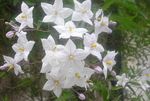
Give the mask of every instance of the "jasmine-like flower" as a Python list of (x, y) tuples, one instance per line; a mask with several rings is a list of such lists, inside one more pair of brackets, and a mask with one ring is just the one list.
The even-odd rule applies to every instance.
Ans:
[(69, 17), (72, 13), (72, 9), (68, 8), (63, 8), (63, 1), (61, 0), (55, 0), (54, 4), (53, 5), (46, 3), (41, 3), (41, 6), (44, 11), (46, 14), (47, 15), (43, 18), (43, 22), (54, 22), (55, 24), (62, 25), (64, 24), (64, 19)]
[(115, 51), (108, 51), (106, 55), (103, 59), (103, 67), (104, 65), (103, 72), (106, 79), (107, 77), (107, 72), (108, 70), (111, 71), (113, 66), (117, 63), (116, 62), (114, 59), (117, 54)]
[(16, 60), (19, 61), (23, 60), (24, 59), (26, 61), (28, 61), (28, 56), (32, 49), (35, 43), (34, 41), (28, 41), (26, 37), (26, 33), (23, 33), (19, 35), (18, 38), (17, 43), (15, 43), (12, 47), (15, 52), (16, 52), (15, 57)]
[(84, 46), (85, 50), (89, 52), (91, 54), (95, 56), (100, 60), (102, 59), (102, 57), (100, 53), (104, 51), (104, 49), (102, 45), (97, 42), (98, 38), (98, 36), (94, 34), (87, 34), (89, 33), (85, 34), (84, 39)]
[(93, 25), (91, 20), (90, 20), (93, 16), (93, 14), (91, 10), (91, 0), (85, 0), (85, 1), (81, 3), (76, 0), (74, 0), (75, 7), (75, 11), (73, 12), (72, 19), (74, 21), (83, 21), (91, 25)]
[(21, 74), (24, 73), (22, 69), (21, 70), (21, 66), (17, 64), (19, 62), (17, 61), (16, 60), (12, 58), (7, 56), (3, 56), (4, 59), (6, 63), (2, 66), (0, 66), (0, 70), (1, 68), (2, 70), (8, 67), (8, 70), (7, 71), (11, 70), (12, 69), (13, 69), (15, 74), (18, 75), (20, 72)]
[(21, 24), (19, 28), (19, 31), (21, 31), (24, 27), (29, 26), (27, 27), (33, 28), (33, 17), (32, 12), (34, 7), (29, 8), (27, 4), (23, 2), (22, 1), (21, 9), (22, 13), (21, 13), (15, 18), (17, 22), (19, 22)]
[(115, 86), (120, 86), (125, 87), (126, 83), (129, 82), (129, 79), (127, 78), (125, 73), (124, 72), (121, 76), (117, 75), (116, 77), (118, 81), (117, 80), (117, 85)]
[(95, 34), (99, 34), (103, 32), (110, 33), (112, 33), (112, 31), (109, 27), (109, 18), (105, 16), (104, 15), (102, 9), (100, 9), (96, 12), (95, 19), (97, 20), (94, 21), (95, 27)]
[(87, 31), (87, 29), (83, 28), (76, 28), (75, 24), (71, 21), (69, 21), (64, 25), (58, 25), (53, 27), (60, 33), (59, 38), (70, 38), (72, 36), (73, 37), (77, 37), (82, 38), (84, 33), (88, 32)]

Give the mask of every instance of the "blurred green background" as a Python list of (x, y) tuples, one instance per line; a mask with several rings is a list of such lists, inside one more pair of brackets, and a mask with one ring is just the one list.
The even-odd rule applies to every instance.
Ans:
[[(140, 63), (144, 64), (150, 54), (150, 0), (92, 0), (92, 9), (95, 13), (97, 9), (101, 8), (104, 10), (105, 14), (110, 16), (110, 19), (117, 22), (117, 26), (113, 29), (113, 33), (109, 35), (103, 33), (99, 40), (105, 47), (105, 49), (111, 50), (115, 50), (119, 52), (117, 59), (117, 64), (115, 68), (117, 71), (117, 73), (121, 73), (127, 67), (128, 57), (135, 57)], [(0, 101), (55, 101), (56, 97), (52, 93), (44, 92), (42, 89), (45, 80), (43, 80), (44, 75), (39, 73), (41, 67), (41, 63), (40, 61), (43, 56), (41, 43), (39, 38), (46, 38), (50, 33), (37, 31), (34, 31), (28, 34), (28, 39), (37, 41), (36, 42), (35, 46), (30, 56), (30, 63), (25, 63), (26, 65), (22, 68), (25, 68), (26, 74), (20, 77), (16, 77), (13, 73), (9, 72), (0, 71)], [(11, 30), (10, 26), (4, 24), (7, 21), (13, 20), (20, 12), (20, 6), (23, 0), (0, 0), (0, 62), (1, 66), (4, 62), (2, 56), (3, 55), (13, 56), (14, 53), (11, 47), (16, 40), (17, 39), (6, 39), (5, 34), (10, 30)], [(122, 92), (117, 88), (113, 88), (115, 89), (108, 90), (108, 85), (104, 84), (106, 82), (101, 82), (94, 79), (94, 84), (95, 84), (93, 93), (96, 91), (102, 97), (104, 101), (122, 101), (123, 97), (120, 92)], [(54, 32), (53, 29), (49, 25), (41, 23), (43, 16), (45, 15), (40, 6), (40, 3), (43, 2), (53, 3), (54, 0), (24, 0), (30, 7), (33, 6), (35, 7), (34, 12), (34, 19), (35, 27), (41, 27), (48, 30)], [(78, 101), (76, 94), (69, 90), (65, 90), (63, 94), (57, 101)], [(86, 93), (88, 101), (101, 101), (99, 97), (95, 98), (92, 96), (90, 92)], [(73, 0), (64, 0), (64, 6), (73, 8)], [(84, 0), (79, 0), (82, 1)]]

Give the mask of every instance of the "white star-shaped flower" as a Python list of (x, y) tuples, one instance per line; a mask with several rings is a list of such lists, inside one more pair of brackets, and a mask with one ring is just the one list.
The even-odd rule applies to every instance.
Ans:
[(125, 73), (124, 72), (121, 76), (117, 75), (116, 77), (118, 81), (117, 80), (117, 85), (115, 86), (120, 86), (125, 87), (126, 83), (129, 82), (129, 79), (127, 78)]
[(32, 49), (35, 43), (34, 41), (28, 41), (26, 37), (26, 33), (19, 35), (18, 38), (17, 43), (15, 43), (12, 47), (15, 52), (16, 52), (15, 57), (16, 60), (19, 61), (23, 60), (24, 59), (26, 61), (28, 61), (28, 56)]
[(93, 16), (93, 14), (91, 10), (91, 0), (85, 0), (85, 1), (81, 3), (76, 0), (74, 0), (75, 7), (75, 11), (73, 12), (72, 19), (74, 21), (83, 21), (91, 25), (93, 25), (91, 20), (90, 20)]
[(65, 46), (64, 55), (65, 53), (64, 61), (64, 65), (65, 63), (66, 67), (70, 67), (71, 69), (72, 66), (76, 66), (79, 67), (79, 65), (82, 65), (84, 61), (83, 60), (89, 55), (85, 50), (81, 49), (77, 49), (76, 46), (73, 41), (69, 39)]
[(64, 74), (60, 73), (57, 75), (53, 75), (49, 73), (48, 74), (47, 72), (46, 77), (48, 80), (45, 84), (43, 88), (43, 90), (45, 90), (49, 91), (53, 90), (54, 94), (58, 97), (60, 96), (62, 92), (62, 88), (70, 88), (70, 87), (65, 85), (65, 78)]
[(118, 54), (114, 51), (108, 51), (106, 55), (103, 59), (103, 67), (104, 65), (103, 72), (106, 79), (107, 77), (107, 72), (108, 70), (111, 71), (113, 66), (116, 64), (116, 61), (114, 60), (116, 55)]
[(95, 34), (99, 34), (103, 32), (110, 33), (112, 33), (112, 31), (109, 27), (109, 18), (105, 16), (104, 15), (102, 9), (99, 9), (96, 13), (95, 19), (97, 20), (94, 21), (95, 27)]
[(87, 31), (87, 29), (83, 28), (76, 28), (75, 24), (71, 21), (69, 21), (64, 25), (58, 25), (53, 27), (60, 33), (59, 38), (70, 38), (72, 36), (73, 37), (77, 37), (82, 38), (84, 33), (88, 32)]
[(100, 53), (101, 52), (105, 51), (104, 50), (103, 46), (97, 42), (98, 38), (98, 36), (94, 34), (87, 34), (89, 33), (85, 34), (84, 39), (84, 47), (86, 51), (87, 51), (98, 58), (100, 61), (102, 58), (102, 57)]
[(13, 69), (15, 74), (18, 75), (20, 72), (21, 74), (24, 73), (21, 68), (21, 66), (17, 64), (19, 62), (17, 61), (16, 60), (12, 58), (7, 56), (3, 56), (4, 59), (6, 63), (2, 66), (0, 66), (0, 70), (1, 68), (2, 70), (8, 67), (8, 71), (12, 69)]
[(42, 66), (41, 73), (46, 73), (50, 72), (53, 68), (58, 67), (59, 67), (60, 63), (63, 58), (64, 54), (63, 56), (63, 52), (60, 51), (63, 51), (65, 47), (62, 45), (56, 45), (55, 41), (51, 35), (48, 35), (50, 36), (46, 39), (41, 39), (43, 48), (44, 48), (46, 54), (45, 55), (43, 59), (42, 60), (43, 65)]
[(72, 13), (73, 12), (72, 9), (68, 8), (63, 8), (63, 1), (61, 0), (55, 0), (54, 4), (53, 5), (46, 3), (41, 3), (41, 6), (42, 8), (46, 14), (47, 15), (43, 18), (43, 22), (54, 22), (55, 24), (62, 25), (64, 24), (64, 19), (69, 17)]
[(19, 26), (19, 31), (21, 31), (24, 27), (29, 26), (27, 27), (33, 28), (33, 13), (32, 15), (33, 9), (34, 7), (29, 8), (27, 4), (23, 2), (22, 1), (21, 9), (22, 13), (21, 13), (15, 18), (17, 22), (21, 23), (20, 28)]

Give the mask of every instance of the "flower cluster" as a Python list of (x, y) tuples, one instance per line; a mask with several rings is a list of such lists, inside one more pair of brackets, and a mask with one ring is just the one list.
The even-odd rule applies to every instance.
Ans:
[[(42, 21), (44, 23), (51, 23), (49, 22), (56, 24), (52, 27), (59, 33), (59, 39), (64, 40), (68, 40), (64, 46), (62, 43), (56, 43), (53, 37), (50, 34), (47, 39), (43, 38), (41, 40), (43, 48), (45, 52), (45, 55), (42, 60), (42, 67), (40, 72), (46, 74), (47, 81), (43, 88), (44, 90), (53, 91), (58, 98), (62, 93), (62, 89), (66, 89), (71, 88), (74, 86), (78, 86), (87, 89), (89, 88), (91, 83), (90, 78), (94, 72), (101, 72), (104, 74), (104, 78), (107, 79), (107, 75), (112, 72), (112, 67), (116, 64), (115, 59), (117, 52), (113, 51), (106, 51), (103, 47), (98, 41), (98, 37), (102, 32), (106, 33), (110, 33), (113, 31), (108, 27), (111, 22), (108, 17), (104, 15), (102, 9), (99, 9), (95, 14), (91, 10), (91, 0), (86, 0), (81, 3), (76, 0), (74, 0), (74, 4), (75, 8), (74, 10), (72, 9), (63, 7), (63, 0), (55, 0), (54, 4), (42, 3), (41, 2), (41, 6), (46, 15), (45, 16)], [(33, 19), (32, 12), (34, 7), (29, 8), (23, 1), (21, 8), (22, 13), (16, 17), (16, 21), (20, 23), (20, 25), (15, 25), (11, 23), (7, 23), (13, 27), (14, 31), (10, 31), (5, 35), (9, 38), (11, 38), (16, 34), (18, 38), (17, 42), (12, 47), (16, 53), (14, 59), (6, 56), (4, 56), (6, 63), (0, 69), (4, 69), (5, 67), (14, 68), (15, 73), (17, 76), (19, 72), (24, 73), (18, 63), (23, 60), (28, 61), (28, 56), (32, 49), (35, 41), (28, 41), (26, 37), (27, 32), (23, 32), (25, 28), (33, 28)], [(90, 64), (86, 63), (86, 58), (91, 56), (92, 55), (103, 65), (97, 67), (91, 68)], [(82, 21), (90, 26), (95, 30), (91, 32), (87, 30), (89, 29), (77, 27), (76, 23), (80, 22)], [(73, 40), (75, 37), (77, 41), (82, 40), (83, 47), (78, 48)], [(66, 22), (66, 18), (72, 18)]]

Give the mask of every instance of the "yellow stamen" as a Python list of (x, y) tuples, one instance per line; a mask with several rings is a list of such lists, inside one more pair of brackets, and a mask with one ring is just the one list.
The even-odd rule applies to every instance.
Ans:
[(59, 80), (55, 80), (54, 83), (57, 87), (60, 83)]
[(14, 67), (13, 63), (12, 65), (11, 63), (8, 67), (8, 68), (7, 72), (13, 69)]
[(75, 73), (75, 77), (79, 79), (81, 78), (80, 73)]
[(101, 26), (106, 26), (107, 24), (106, 23), (102, 21), (101, 24)]
[(96, 48), (97, 46), (97, 44), (96, 43), (92, 43), (91, 46), (92, 48)]
[(69, 58), (70, 60), (74, 60), (75, 56), (71, 54), (70, 53)]
[(150, 77), (150, 74), (145, 74), (145, 76)]
[(24, 52), (26, 50), (23, 48), (19, 48), (18, 51), (20, 52)]
[(68, 27), (68, 31), (70, 32), (74, 32), (74, 29), (72, 27)]
[(27, 18), (28, 17), (24, 14), (21, 16), (21, 20), (22, 19), (26, 20)]
[(109, 60), (107, 61), (106, 62), (107, 65), (112, 65), (113, 63), (113, 61), (111, 60)]

